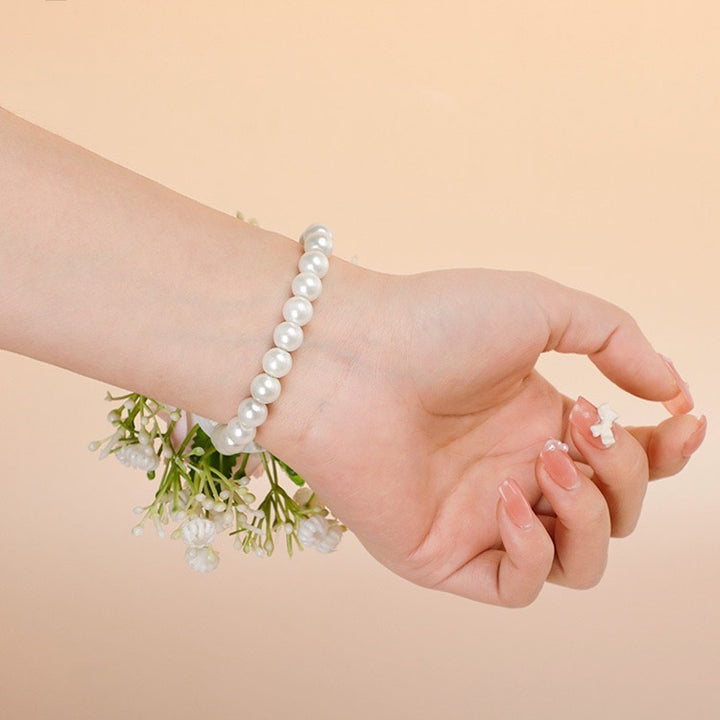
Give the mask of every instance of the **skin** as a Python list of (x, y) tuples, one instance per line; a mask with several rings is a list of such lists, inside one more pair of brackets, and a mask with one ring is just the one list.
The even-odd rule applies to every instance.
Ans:
[[(547, 581), (584, 589), (597, 583), (604, 572), (610, 536), (626, 536), (636, 525), (649, 479), (674, 475), (687, 463), (682, 449), (701, 425), (697, 417), (682, 413), (651, 428), (614, 428), (615, 446), (598, 449), (568, 421), (575, 400), (564, 396), (534, 369), (540, 353), (552, 351), (586, 354), (611, 381), (638, 397), (663, 402), (679, 396), (677, 381), (628, 314), (605, 301), (533, 274), (484, 270), (445, 270), (406, 276), (384, 274), (353, 265), (334, 255), (304, 340), (256, 441), (296, 469), (377, 560), (411, 582), (485, 602), (514, 607), (530, 604)], [(271, 341), (301, 253), (295, 240), (259, 229), (173, 191), (0, 109), (0, 269), (0, 347), (145, 395), (223, 422), (234, 415)], [(552, 480), (539, 454), (549, 437), (568, 443), (579, 485), (566, 491)], [(519, 527), (497, 490), (510, 477), (534, 510), (528, 528)], [(511, 505), (522, 510), (521, 495)]]
[[(540, 354), (549, 350), (586, 354), (608, 378), (635, 395), (660, 402), (678, 396), (678, 385), (629, 314), (608, 302), (532, 274), (477, 269), (440, 271), (411, 276), (374, 277), (383, 314), (364, 318), (348, 335), (362, 339), (350, 353), (344, 345), (323, 340), (329, 389), (316, 401), (288, 448), (297, 447), (295, 469), (311, 478), (313, 487), (377, 559), (398, 574), (418, 584), (489, 603), (515, 607), (530, 604), (547, 580), (574, 588), (588, 588), (599, 582), (606, 564), (609, 538), (626, 536), (635, 528), (649, 479), (676, 474), (687, 462), (682, 449), (700, 421), (689, 414), (672, 417), (655, 427), (624, 428), (614, 423), (615, 446), (598, 448), (568, 422), (574, 400), (564, 396), (533, 368)], [(576, 489), (564, 490), (551, 480), (538, 455), (549, 437), (568, 443), (580, 483)], [(532, 528), (522, 530), (510, 520), (496, 489), (508, 476), (515, 479), (535, 511)]]

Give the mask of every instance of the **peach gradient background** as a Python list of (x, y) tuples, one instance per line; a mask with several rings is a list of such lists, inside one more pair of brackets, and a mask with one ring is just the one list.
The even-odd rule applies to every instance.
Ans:
[[(292, 236), (317, 219), (334, 228), (339, 256), (397, 274), (464, 266), (530, 269), (606, 297), (631, 311), (659, 350), (672, 356), (710, 422), (707, 442), (680, 477), (652, 484), (639, 527), (629, 539), (612, 541), (610, 564), (602, 585), (584, 593), (548, 585), (535, 605), (519, 611), (490, 607), (412, 586), (379, 566), (351, 536), (332, 557), (308, 553), (292, 561), (238, 556), (227, 546), (218, 572), (199, 577), (185, 567), (179, 545), (150, 535), (131, 537), (132, 507), (150, 497), (142, 475), (88, 453), (87, 442), (106, 433), (105, 384), (0, 351), (2, 487), (0, 716), (10, 719), (124, 720), (128, 718), (352, 718), (709, 718), (720, 700), (718, 438), (720, 115), (720, 9), (715, 1), (508, 2), (334, 1), (160, 2), (85, 0), (0, 3), (0, 106), (215, 208), (255, 215), (264, 226)], [(658, 421), (664, 410), (615, 389), (582, 357), (546, 357), (541, 367), (565, 393), (613, 403), (627, 425)]]

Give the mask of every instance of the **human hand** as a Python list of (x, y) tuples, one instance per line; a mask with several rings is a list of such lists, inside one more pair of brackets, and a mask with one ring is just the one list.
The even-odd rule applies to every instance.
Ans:
[[(286, 458), (375, 557), (393, 571), (418, 584), (494, 604), (520, 607), (534, 600), (546, 580), (580, 589), (596, 584), (604, 572), (610, 536), (627, 536), (637, 522), (648, 480), (677, 473), (704, 435), (704, 421), (685, 414), (693, 408), (691, 398), (627, 313), (610, 303), (530, 273), (477, 270), (438, 271), (408, 276), (377, 275), (371, 301), (355, 304), (355, 322), (334, 333), (337, 343), (324, 342), (323, 385), (315, 384), (301, 432), (295, 438), (296, 456)], [(616, 442), (608, 448), (587, 429), (598, 420), (595, 408), (582, 398), (577, 404), (557, 390), (533, 368), (540, 354), (551, 350), (587, 355), (610, 380), (634, 395), (664, 402), (676, 415), (654, 427), (624, 428), (616, 423), (611, 427)], [(569, 456), (556, 446), (544, 447), (551, 437), (568, 444)], [(303, 380), (297, 367), (297, 381), (312, 385), (310, 370)]]

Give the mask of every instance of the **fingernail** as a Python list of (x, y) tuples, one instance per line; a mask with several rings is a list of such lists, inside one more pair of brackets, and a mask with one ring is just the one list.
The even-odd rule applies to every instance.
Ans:
[(508, 515), (514, 524), (521, 529), (526, 530), (530, 529), (533, 525), (534, 517), (533, 512), (530, 506), (517, 483), (512, 479), (507, 479), (499, 486), (498, 490)]
[(685, 414), (691, 411), (694, 406), (694, 402), (690, 392), (688, 383), (680, 376), (671, 359), (663, 355), (660, 356), (666, 364), (676, 382), (678, 389), (678, 395), (670, 400), (663, 403), (663, 406), (673, 415), (678, 415)]
[(682, 454), (684, 458), (689, 458), (700, 446), (705, 438), (707, 426), (707, 420), (704, 415), (699, 419), (697, 427), (685, 443), (682, 450)]
[(540, 454), (541, 461), (545, 469), (552, 480), (561, 487), (567, 490), (573, 489), (579, 486), (580, 481), (576, 467), (574, 463), (568, 454), (568, 446), (556, 440), (552, 439), (547, 441)]
[(606, 402), (597, 408), (580, 395), (569, 416), (569, 421), (579, 430), (582, 435), (590, 444), (599, 449), (606, 449), (615, 443), (615, 438), (612, 429), (612, 423), (619, 417)]

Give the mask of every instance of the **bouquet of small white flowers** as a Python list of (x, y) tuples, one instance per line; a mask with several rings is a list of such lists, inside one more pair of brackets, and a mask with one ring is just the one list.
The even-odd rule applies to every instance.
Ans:
[[(107, 392), (106, 399), (121, 404), (108, 413), (108, 420), (114, 427), (113, 433), (104, 439), (91, 442), (88, 449), (99, 452), (101, 460), (111, 454), (126, 466), (142, 470), (158, 487), (152, 503), (133, 509), (141, 518), (131, 531), (141, 536), (147, 523), (151, 521), (160, 537), (165, 537), (169, 522), (178, 523), (169, 537), (185, 542), (185, 561), (195, 571), (206, 572), (217, 568), (219, 556), (213, 545), (219, 535), (226, 531), (235, 538), (234, 548), (263, 557), (271, 555), (277, 542), (283, 541), (291, 556), (296, 545), (299, 549), (313, 547), (324, 554), (336, 548), (346, 528), (319, 502), (315, 494), (294, 470), (267, 451), (252, 454), (222, 455), (214, 446), (210, 438), (189, 412), (169, 406), (137, 393), (114, 396)], [(298, 487), (292, 496), (280, 483), (282, 475)], [(258, 501), (256, 486), (264, 476), (267, 488), (265, 496)]]

